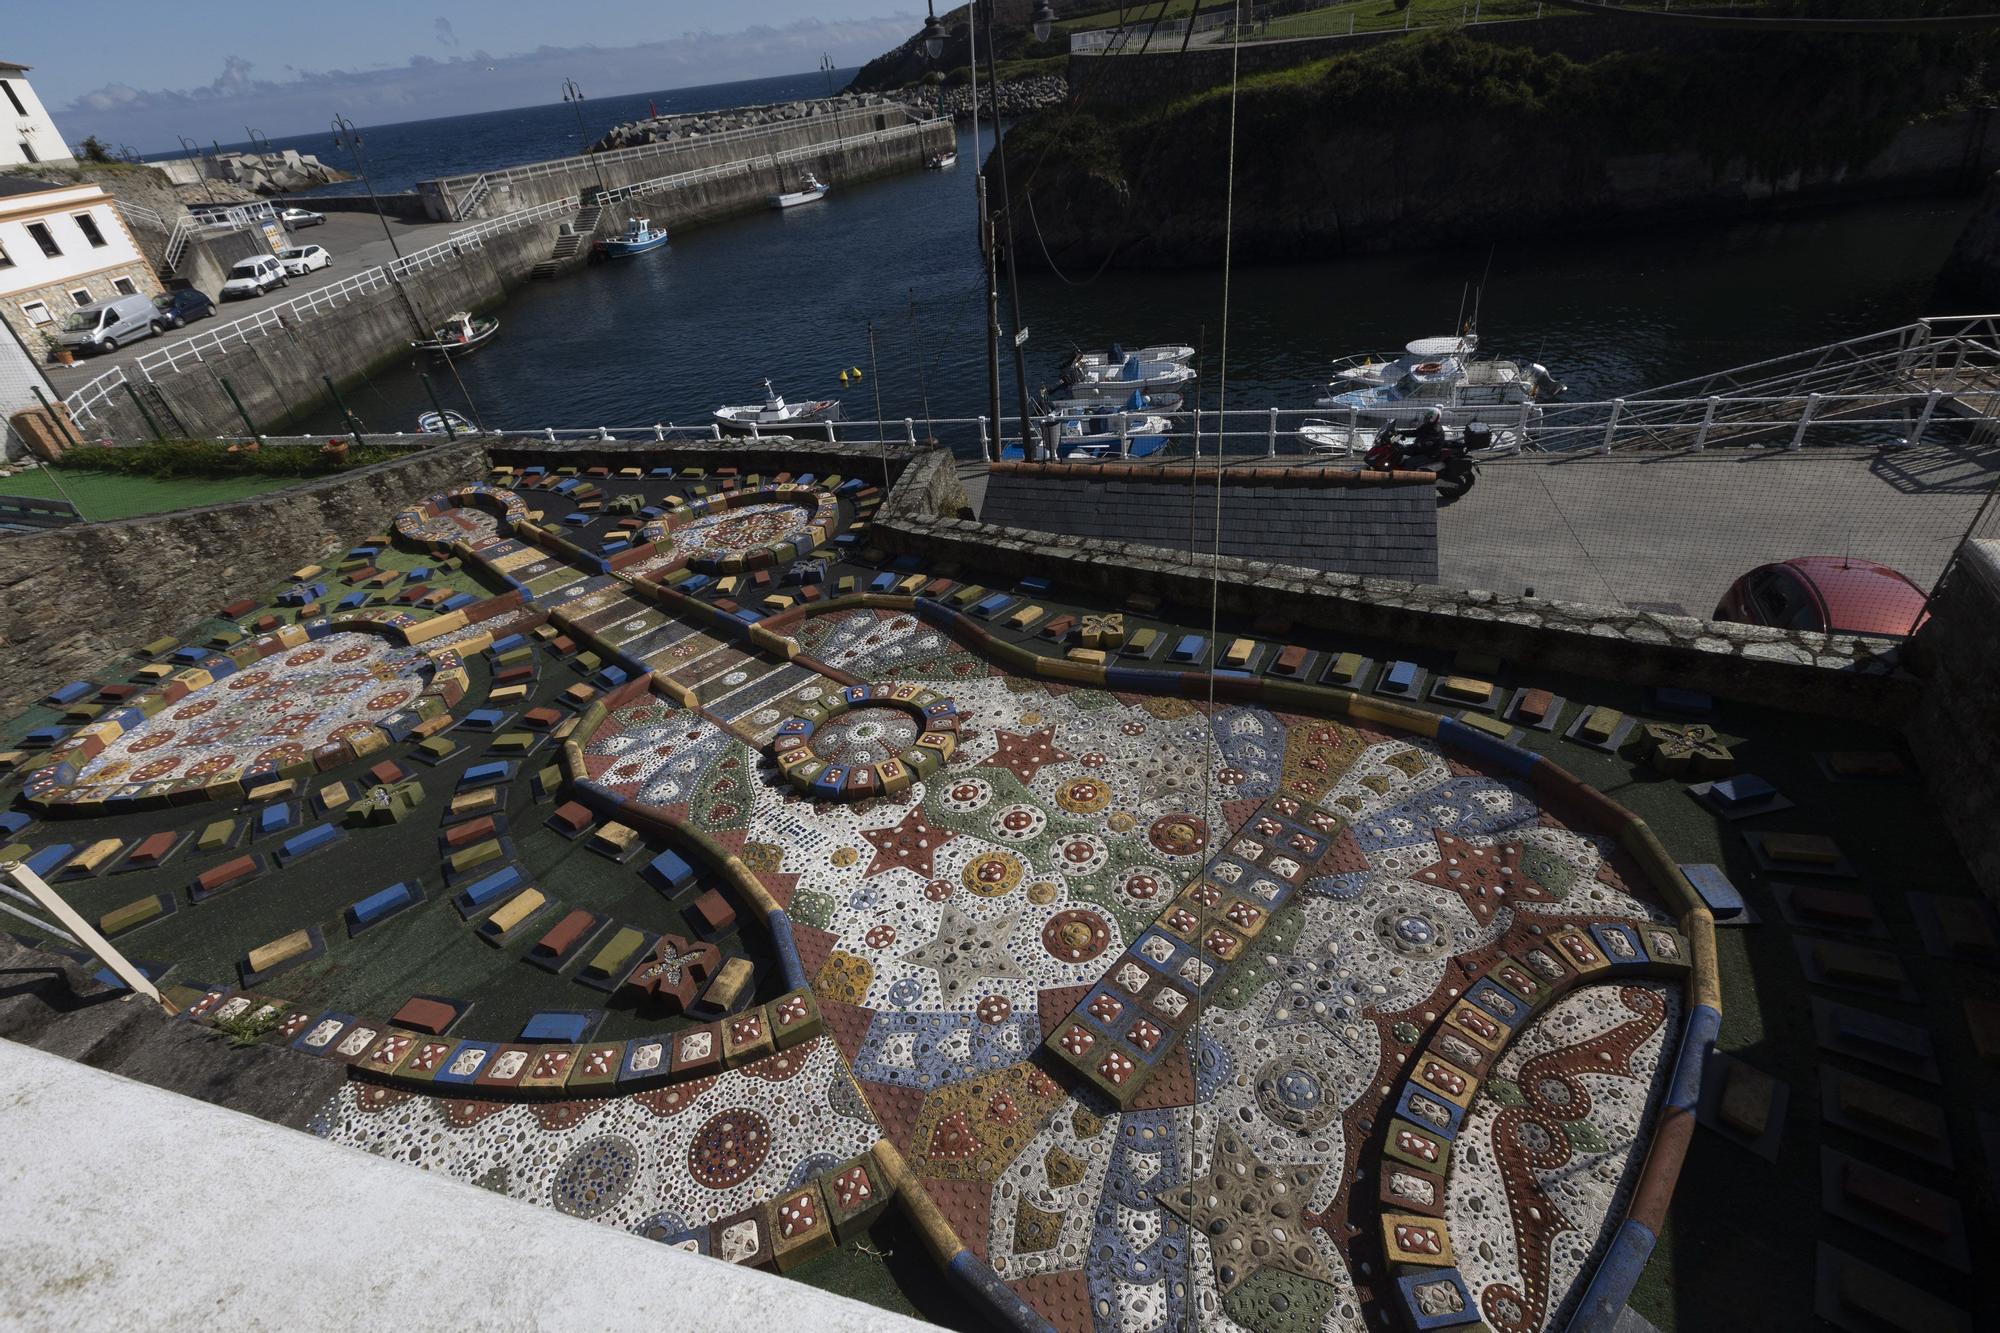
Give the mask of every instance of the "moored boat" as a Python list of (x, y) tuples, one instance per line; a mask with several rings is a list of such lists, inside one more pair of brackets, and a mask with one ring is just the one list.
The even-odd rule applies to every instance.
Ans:
[(804, 401), (789, 403), (774, 391), (770, 379), (764, 379), (765, 400), (761, 405), (720, 406), (713, 413), (714, 421), (724, 433), (736, 435), (783, 435), (799, 433), (800, 428), (808, 428), (814, 436), (833, 437), (833, 423), (840, 419), (841, 405), (838, 399)]
[(955, 166), (958, 159), (957, 151), (953, 150), (945, 152), (933, 153), (926, 162), (926, 168), (930, 170), (944, 170)]
[(668, 245), (669, 237), (665, 229), (656, 230), (651, 227), (649, 218), (629, 218), (625, 232), (619, 236), (602, 238), (595, 242), (594, 249), (605, 258), (619, 258), (640, 254)]
[(809, 171), (802, 174), (800, 189), (795, 191), (775, 193), (767, 197), (771, 208), (784, 209), (818, 201), (829, 192), (830, 186), (819, 181), (813, 173)]
[(1176, 361), (1149, 361), (1132, 354), (1119, 365), (1091, 366), (1073, 361), (1064, 374), (1065, 396), (1074, 399), (1092, 400), (1121, 399), (1136, 389), (1150, 394), (1157, 390), (1176, 388), (1195, 379), (1196, 373), (1191, 367)]
[(424, 412), (418, 419), (419, 432), (428, 435), (450, 435), (475, 433), (476, 427), (462, 415), (452, 410), (446, 410), (441, 413), (437, 411)]
[(1128, 351), (1121, 343), (1113, 342), (1108, 350), (1075, 350), (1068, 365), (1091, 368), (1120, 367), (1130, 358), (1135, 357), (1144, 362), (1160, 362), (1184, 364), (1195, 357), (1195, 348), (1184, 345), (1160, 345), (1144, 347)]
[(495, 318), (475, 317), (467, 311), (458, 311), (449, 316), (445, 324), (433, 330), (432, 337), (412, 341), (412, 347), (419, 351), (443, 355), (465, 355), (477, 350), (490, 342), (499, 330), (499, 321)]

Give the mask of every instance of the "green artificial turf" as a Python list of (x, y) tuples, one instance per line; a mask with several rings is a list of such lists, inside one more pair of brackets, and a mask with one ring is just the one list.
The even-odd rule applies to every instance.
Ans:
[(302, 478), (260, 476), (220, 479), (188, 478), (164, 479), (91, 470), (40, 468), (0, 478), (0, 495), (45, 499), (66, 499), (73, 503), (87, 521), (120, 519), (242, 500), (298, 483)]

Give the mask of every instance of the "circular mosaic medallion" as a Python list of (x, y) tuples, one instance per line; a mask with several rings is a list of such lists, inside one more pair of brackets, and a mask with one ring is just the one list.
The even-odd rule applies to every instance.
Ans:
[(1077, 833), (1064, 838), (1055, 848), (1058, 867), (1065, 875), (1074, 876), (1088, 875), (1103, 867), (1109, 857), (1109, 849), (1102, 839), (1087, 833)]
[(1057, 792), (1056, 798), (1059, 805), (1070, 813), (1079, 815), (1096, 813), (1109, 805), (1113, 795), (1108, 784), (1094, 777), (1080, 777), (1064, 782)]
[(1379, 914), (1375, 925), (1377, 936), (1402, 955), (1415, 958), (1433, 958), (1452, 952), (1456, 946), (1451, 931), (1443, 924), (1426, 913), (1404, 906), (1394, 906)]
[(1024, 874), (1024, 868), (1020, 859), (1007, 852), (989, 851), (974, 857), (965, 867), (961, 875), (962, 884), (970, 891), (982, 897), (997, 897), (1005, 895), (1018, 885)]
[(1016, 804), (1003, 809), (991, 821), (990, 826), (994, 837), (1011, 842), (1025, 842), (1039, 835), (1047, 824), (1047, 814), (1038, 808), (1027, 804)]
[(1169, 856), (1187, 856), (1202, 852), (1208, 845), (1210, 834), (1206, 823), (1192, 814), (1178, 813), (1164, 816), (1156, 820), (1148, 830), (1148, 839), (1154, 848)]
[(695, 1180), (707, 1188), (719, 1190), (730, 1188), (743, 1182), (760, 1166), (769, 1150), (771, 1138), (769, 1125), (763, 1116), (746, 1108), (739, 1108), (714, 1115), (696, 1131), (688, 1150), (688, 1169)]
[(1157, 897), (1163, 887), (1157, 875), (1144, 871), (1135, 871), (1126, 878), (1121, 887), (1123, 892), (1129, 897), (1139, 901), (1149, 901)]
[(852, 765), (878, 764), (914, 744), (921, 732), (921, 726), (915, 717), (897, 708), (878, 706), (852, 710), (825, 723), (815, 732), (811, 743), (815, 757), (831, 764)]
[(1059, 886), (1052, 881), (1042, 880), (1030, 884), (1024, 894), (1030, 902), (1039, 906), (1046, 905), (1054, 901), (1059, 891)]
[(631, 1141), (619, 1135), (603, 1134), (586, 1141), (573, 1149), (556, 1170), (551, 1187), (551, 1205), (571, 1217), (593, 1218), (612, 1208), (627, 1191), (637, 1173), (640, 1152)]
[(941, 799), (946, 809), (959, 813), (969, 813), (980, 809), (991, 799), (993, 792), (991, 785), (987, 781), (974, 777), (963, 777), (955, 780), (943, 789)]
[(1303, 1133), (1315, 1132), (1331, 1122), (1339, 1114), (1338, 1081), (1334, 1074), (1317, 1060), (1303, 1057), (1281, 1057), (1266, 1064), (1255, 1079), (1255, 1093), (1261, 1107), (1275, 1120)]
[(1104, 952), (1111, 940), (1110, 928), (1102, 916), (1090, 910), (1073, 908), (1059, 912), (1052, 916), (1042, 931), (1043, 947), (1053, 957), (1065, 963), (1081, 963), (1095, 958)]
[(1006, 1021), (1012, 1012), (1011, 1002), (1005, 995), (993, 994), (981, 998), (977, 1006), (977, 1016), (981, 1021), (990, 1025), (996, 1025)]

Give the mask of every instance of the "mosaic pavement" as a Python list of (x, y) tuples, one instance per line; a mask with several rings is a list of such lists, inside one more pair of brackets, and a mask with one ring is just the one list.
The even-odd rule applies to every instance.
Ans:
[[(368, 897), (243, 957), (238, 986), (183, 988), (199, 1022), (270, 1020), (279, 1040), (353, 1064), (357, 1074), (315, 1124), (333, 1140), (723, 1258), (787, 1267), (864, 1224), (893, 1191), (987, 1299), (1065, 1328), (1363, 1329), (1387, 1314), (1421, 1327), (1561, 1328), (1629, 1205), (1689, 1015), (1689, 944), (1614, 830), (1509, 765), (1395, 725), (1180, 691), (1046, 680), (1001, 658), (964, 617), (910, 600), (922, 572), (869, 573), (854, 544), (879, 496), (857, 479), (533, 468), (412, 507), (394, 535), (420, 567), (382, 571), (390, 542), (360, 546), (335, 573), (306, 569), (250, 652), (154, 646), (157, 661), (207, 673), (145, 709), (107, 707), (40, 736), (50, 758), (15, 757), (30, 796), (87, 818), (114, 784), (161, 826), (120, 825), (89, 872), (188, 843), (196, 826), (142, 784), (185, 776), (211, 816), (247, 807), (181, 905), (175, 887), (121, 908), (135, 930), (182, 910), (232, 922), (224, 855), (254, 846), (275, 806), (293, 840), (237, 858), (274, 877), (325, 842), (378, 836), (341, 807), (424, 787), (443, 887)], [(368, 957), (374, 918), (410, 912), (542, 986), (596, 986), (593, 1002), (537, 1014), (513, 1041), (462, 1001), (427, 1029), (425, 947), (396, 973), (410, 1004), (386, 1022), (335, 963)], [(701, 983), (740, 961), (739, 985), (678, 992), (691, 1013), (647, 1037), (639, 978), (699, 960)], [(592, 849), (638, 900), (548, 902), (570, 846)], [(57, 843), (9, 828), (52, 879), (73, 875), (79, 842)], [(336, 574), (380, 596), (333, 600)]]

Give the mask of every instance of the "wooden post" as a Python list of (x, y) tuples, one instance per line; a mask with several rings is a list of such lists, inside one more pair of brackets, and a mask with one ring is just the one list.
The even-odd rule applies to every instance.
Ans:
[(8, 875), (71, 932), (78, 943), (105, 964), (119, 979), (136, 993), (149, 997), (171, 1016), (179, 1012), (162, 995), (155, 985), (140, 972), (93, 926), (79, 914), (35, 872), (20, 862), (10, 862), (0, 866), (0, 874)]

